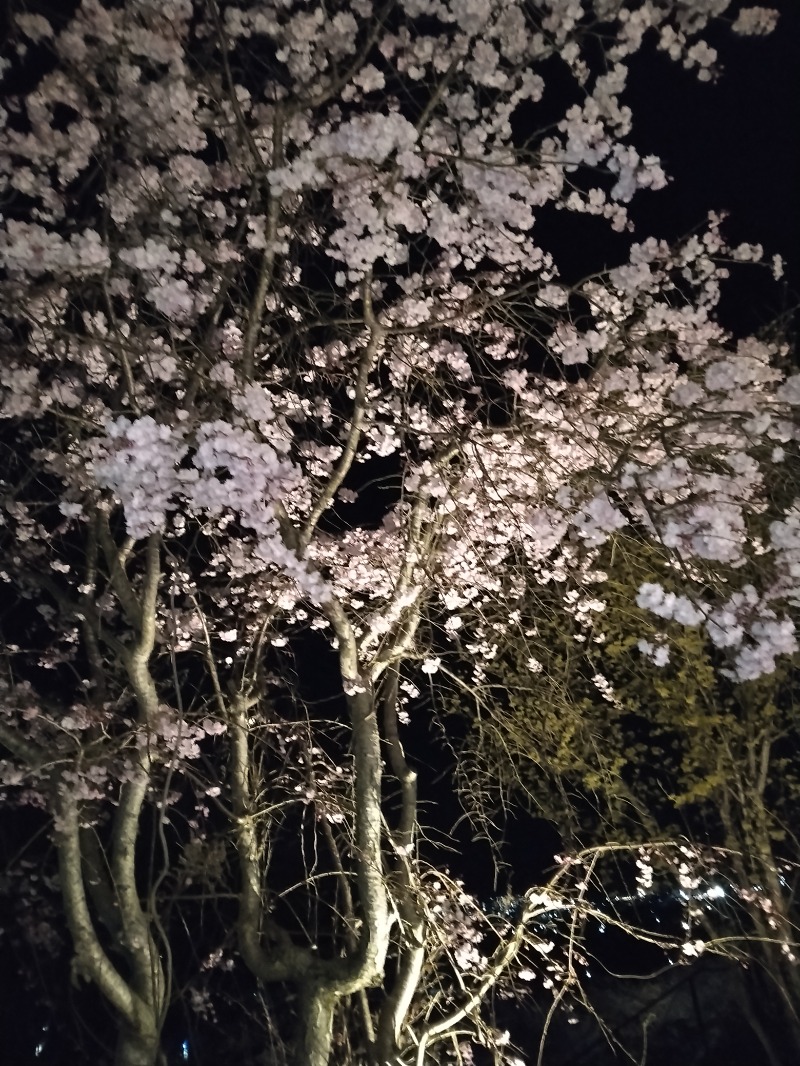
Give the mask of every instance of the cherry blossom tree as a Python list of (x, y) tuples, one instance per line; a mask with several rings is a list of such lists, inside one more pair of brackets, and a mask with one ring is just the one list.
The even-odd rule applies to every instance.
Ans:
[[(578, 848), (609, 840), (639, 842), (688, 836), (719, 844), (716, 883), (707, 890), (728, 901), (722, 913), (705, 920), (719, 933), (751, 930), (747, 952), (753, 963), (742, 976), (743, 1010), (770, 1063), (796, 1056), (798, 987), (795, 882), (800, 857), (793, 828), (798, 796), (793, 754), (796, 749), (796, 656), (784, 658), (772, 673), (738, 681), (704, 625), (661, 620), (635, 604), (636, 589), (655, 580), (676, 595), (681, 586), (670, 552), (628, 529), (606, 544), (591, 568), (583, 572), (561, 568), (531, 606), (519, 600), (520, 628), (508, 632), (477, 682), (461, 668), (456, 685), (441, 686), (438, 699), (473, 722), (463, 747), (465, 791), (477, 817), (491, 818), (501, 803), (530, 806), (559, 826), (564, 837)], [(797, 492), (794, 470), (776, 470), (764, 510), (750, 517), (752, 539), (762, 538), (771, 525), (770, 510)], [(724, 587), (731, 580), (726, 566), (708, 566), (704, 577), (709, 587)], [(750, 580), (757, 579), (764, 564), (764, 554), (749, 559)], [(465, 629), (488, 626), (485, 616), (465, 619)], [(650, 667), (654, 655), (664, 664), (656, 671)], [(689, 888), (673, 880), (672, 891)]]
[[(645, 42), (706, 81), (716, 77), (716, 51), (701, 36), (712, 18), (725, 16), (734, 33), (769, 33), (777, 15), (764, 8), (605, 0), (351, 0), (330, 5), (209, 0), (87, 0), (57, 20), (19, 14), (5, 60), (0, 257), (4, 358), (0, 374), (0, 410), (12, 448), (4, 475), (5, 578), (17, 613), (8, 639), (1, 734), (4, 788), (51, 816), (76, 973), (92, 982), (120, 1016), (119, 1066), (152, 1066), (175, 980), (165, 902), (222, 820), (225, 861), (235, 863), (237, 953), (261, 985), (291, 986), (297, 994), (296, 1061), (315, 1066), (329, 1062), (337, 1010), (354, 1001), (363, 1048), (376, 1062), (423, 1062), (437, 1043), (480, 1035), (480, 1003), (513, 963), (545, 899), (536, 899), (490, 953), (457, 940), (469, 903), (418, 859), (417, 774), (401, 736), (420, 689), (456, 653), (479, 678), (502, 632), (520, 623), (511, 603), (535, 599), (557, 570), (584, 570), (618, 531), (631, 526), (669, 550), (681, 591), (645, 580), (634, 596), (653, 617), (704, 628), (736, 679), (758, 678), (797, 647), (788, 607), (797, 604), (800, 503), (788, 498), (761, 540), (747, 520), (765, 506), (765, 477), (795, 449), (800, 384), (780, 343), (728, 337), (714, 313), (731, 261), (761, 259), (758, 246), (727, 247), (718, 216), (676, 246), (630, 230), (630, 199), (668, 181), (657, 157), (639, 156), (625, 91), (628, 61)], [(560, 278), (552, 250), (536, 240), (536, 218), (591, 214), (628, 239), (629, 252), (615, 267), (574, 282)], [(310, 652), (337, 707), (326, 723), (291, 699), (286, 656)], [(277, 849), (294, 835), (306, 867), (299, 885)], [(729, 566), (725, 585), (706, 587), (706, 564)], [(739, 579), (755, 555), (767, 556), (757, 584)], [(494, 622), (461, 638), (465, 611)], [(662, 646), (643, 633), (651, 669), (658, 670)]]

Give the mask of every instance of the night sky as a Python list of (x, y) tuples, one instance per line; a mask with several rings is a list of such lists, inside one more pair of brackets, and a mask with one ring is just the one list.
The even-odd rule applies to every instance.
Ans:
[[(723, 71), (718, 81), (704, 83), (656, 50), (652, 43), (633, 58), (624, 100), (634, 113), (633, 140), (642, 155), (658, 154), (671, 181), (665, 190), (637, 193), (629, 212), (639, 235), (675, 240), (702, 225), (710, 210), (729, 214), (722, 231), (733, 242), (762, 243), (766, 259), (779, 253), (786, 263), (784, 285), (774, 285), (769, 270), (749, 268), (738, 271), (724, 289), (721, 316), (726, 326), (737, 333), (757, 331), (775, 316), (795, 306), (800, 296), (800, 89), (800, 5), (788, 0), (772, 5), (782, 12), (776, 33), (766, 38), (738, 38), (718, 25), (705, 35), (718, 50)], [(561, 214), (537, 224), (539, 236), (553, 249), (559, 267), (567, 277), (579, 277), (623, 257), (627, 236), (614, 237), (603, 220)], [(597, 234), (587, 245), (587, 231)]]
[(712, 44), (718, 44), (724, 70), (717, 84), (699, 83), (688, 73), (674, 69), (663, 84), (653, 76), (667, 60), (639, 55), (632, 65), (630, 100), (644, 124), (639, 127), (642, 150), (658, 152), (674, 182), (668, 188), (634, 204), (634, 220), (656, 236), (670, 239), (690, 230), (709, 210), (724, 211), (730, 215), (724, 230), (731, 240), (763, 244), (766, 257), (779, 253), (784, 258), (789, 292), (779, 296), (767, 271), (746, 271), (744, 278), (735, 278), (723, 298), (722, 315), (727, 326), (738, 331), (758, 330), (770, 317), (797, 302), (800, 290), (800, 67), (797, 60), (800, 43), (800, 4), (786, 0), (775, 5), (782, 13), (778, 28), (770, 39), (742, 38), (718, 32), (709, 36)]

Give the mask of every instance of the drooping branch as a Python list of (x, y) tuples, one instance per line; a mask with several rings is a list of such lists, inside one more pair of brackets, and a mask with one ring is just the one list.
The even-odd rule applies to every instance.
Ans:
[(85, 825), (80, 830), (80, 849), (83, 865), (83, 879), (98, 917), (112, 938), (118, 939), (121, 931), (119, 910), (107, 857), (99, 839), (96, 825)]
[[(337, 876), (339, 888), (341, 893), (345, 943), (350, 957), (355, 957), (358, 951), (358, 937), (355, 931), (357, 923), (356, 912), (349, 877), (342, 860), (341, 851), (327, 816), (323, 813), (319, 819), (321, 831), (326, 843)], [(365, 988), (360, 988), (356, 992), (363, 1023), (365, 1039), (370, 1047), (375, 1041), (375, 1032), (371, 1010)]]
[(129, 624), (137, 630), (142, 623), (141, 608), (125, 570), (125, 562), (135, 542), (129, 537), (122, 547), (118, 547), (113, 538), (109, 527), (108, 516), (104, 513), (97, 512), (95, 521), (97, 533), (109, 571), (109, 575), (112, 587), (124, 611)]
[(362, 300), (364, 308), (364, 319), (369, 332), (369, 337), (360, 354), (348, 429), (339, 460), (315, 502), (298, 536), (297, 553), (299, 557), (303, 556), (311, 540), (320, 518), (330, 505), (349, 472), (356, 457), (368, 410), (367, 400), (369, 379), (384, 337), (384, 330), (375, 317), (372, 308), (372, 296), (370, 290), (370, 279), (366, 278), (362, 288)]
[(312, 959), (306, 950), (295, 945), (287, 933), (274, 922), (267, 923), (263, 900), (261, 851), (256, 824), (257, 816), (253, 794), (253, 763), (250, 751), (248, 714), (256, 699), (237, 694), (227, 702), (227, 712), (231, 746), (230, 775), (240, 876), (237, 925), (239, 947), (246, 964), (258, 979), (265, 982), (302, 980), (311, 969)]

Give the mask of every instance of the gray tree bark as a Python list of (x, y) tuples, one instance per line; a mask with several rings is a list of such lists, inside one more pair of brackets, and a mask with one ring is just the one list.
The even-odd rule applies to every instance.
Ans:
[(115, 1051), (114, 1066), (159, 1066), (166, 1061), (161, 1051), (158, 1032), (138, 1031), (124, 1024), (119, 1031), (117, 1045)]

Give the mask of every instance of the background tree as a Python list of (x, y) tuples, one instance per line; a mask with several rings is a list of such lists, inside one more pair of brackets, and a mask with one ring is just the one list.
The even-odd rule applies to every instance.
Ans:
[[(664, 548), (627, 531), (615, 535), (580, 581), (564, 569), (555, 575), (548, 599), (542, 593), (532, 611), (520, 600), (521, 632), (499, 651), (481, 682), (454, 696), (456, 713), (463, 714), (469, 699), (473, 705), (471, 734), (466, 738), (464, 774), (484, 784), (468, 793), (485, 815), (497, 808), (504, 791), (549, 817), (581, 848), (606, 839), (642, 841), (683, 835), (725, 848), (717, 889), (736, 895), (747, 914), (743, 924), (753, 932), (753, 969), (745, 1008), (774, 1062), (781, 1061), (781, 1048), (797, 1041), (796, 907), (795, 883), (799, 857), (793, 826), (797, 818), (795, 672), (790, 658), (768, 675), (741, 681), (730, 670), (711, 631), (670, 620), (658, 623), (633, 601), (656, 582), (678, 596), (680, 567)], [(794, 494), (795, 455), (789, 453), (789, 464), (770, 488), (768, 505), (753, 518), (753, 542), (769, 537), (770, 510)], [(723, 587), (731, 581), (728, 571), (708, 566), (703, 577), (707, 587)], [(768, 552), (752, 559), (745, 576), (751, 583), (770, 562)], [(742, 907), (727, 912), (729, 928), (742, 928)]]
[[(768, 580), (741, 592), (735, 576), (763, 546), (748, 535), (781, 444), (794, 440), (800, 375), (786, 376), (780, 344), (729, 338), (712, 314), (729, 258), (758, 258), (757, 248), (727, 249), (716, 218), (677, 247), (636, 234), (621, 265), (568, 286), (533, 233), (537, 214), (592, 213), (624, 234), (634, 193), (666, 183), (658, 159), (636, 153), (624, 92), (627, 62), (647, 31), (672, 58), (710, 79), (715, 55), (700, 37), (709, 17), (682, 4), (432, 3), (253, 4), (88, 0), (57, 21), (26, 13), (14, 21), (2, 167), (7, 203), (0, 235), (5, 356), (0, 410), (7, 426), (5, 567), (12, 605), (1, 730), (6, 787), (50, 816), (76, 976), (86, 977), (120, 1018), (117, 1064), (149, 1066), (160, 1057), (165, 1013), (178, 990), (175, 929), (198, 921), (204, 894), (186, 899), (193, 863), (235, 880), (217, 929), (235, 924), (237, 954), (260, 986), (292, 990), (295, 1060), (317, 1066), (332, 1059), (337, 1010), (352, 1052), (378, 1061), (419, 1062), (444, 1038), (490, 1038), (479, 1011), (488, 993), (512, 968), (553, 896), (532, 892), (490, 951), (477, 946), (478, 909), (455, 882), (431, 876), (417, 855), (417, 776), (400, 736), (420, 679), (435, 675), (450, 645), (480, 674), (496, 653), (491, 633), (460, 643), (464, 611), (494, 617), (498, 636), (521, 622), (510, 604), (550, 583), (554, 562), (583, 574), (612, 533), (632, 523), (684, 561), (678, 595), (652, 583), (640, 606), (717, 634), (734, 678), (759, 677), (797, 647), (786, 605), (796, 598), (797, 509), (790, 499), (774, 522)], [(554, 875), (581, 914), (591, 857)], [(751, 8), (736, 15), (735, 32), (766, 32), (775, 14)], [(730, 563), (732, 585), (707, 593), (703, 562)], [(305, 697), (312, 669), (333, 707), (322, 716)]]

